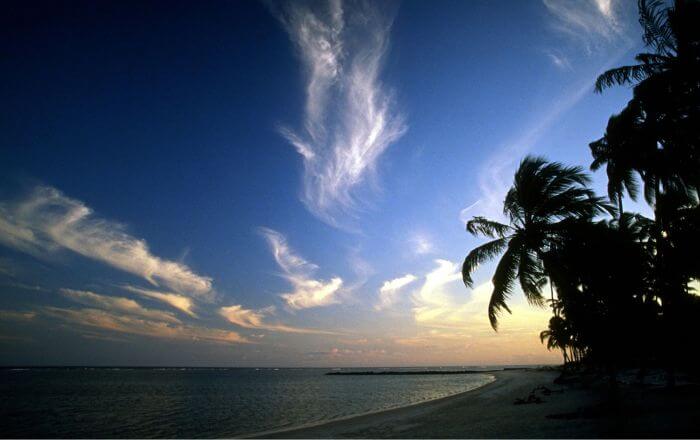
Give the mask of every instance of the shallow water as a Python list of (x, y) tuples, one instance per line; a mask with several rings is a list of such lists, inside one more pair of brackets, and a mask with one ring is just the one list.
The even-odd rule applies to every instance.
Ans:
[(0, 437), (227, 437), (298, 426), (416, 403), (468, 391), (489, 382), (492, 378), (488, 374), (387, 376), (325, 376), (326, 369), (112, 369), (0, 369)]

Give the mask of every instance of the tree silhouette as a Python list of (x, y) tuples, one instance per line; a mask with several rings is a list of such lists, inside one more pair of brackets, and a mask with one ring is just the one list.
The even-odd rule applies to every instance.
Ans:
[(694, 253), (685, 244), (697, 242), (698, 228), (691, 226), (698, 203), (698, 191), (700, 187), (700, 25), (700, 1), (677, 0), (668, 8), (663, 2), (639, 0), (639, 7), (644, 43), (651, 51), (636, 55), (637, 65), (620, 67), (607, 71), (598, 78), (595, 89), (599, 92), (613, 85), (634, 84), (633, 97), (621, 113), (610, 118), (605, 136), (589, 145), (594, 159), (592, 169), (606, 165), (609, 197), (620, 204), (625, 190), (634, 199), (634, 174), (639, 175), (644, 185), (644, 197), (654, 210), (654, 225), (650, 229), (649, 243), (653, 248), (652, 294), (662, 301), (664, 329), (666, 336), (666, 358), (670, 366), (669, 383), (673, 382), (672, 367), (677, 356), (682, 310), (688, 291), (688, 282), (697, 275)]
[(546, 282), (546, 274), (543, 259), (544, 255), (563, 231), (562, 222), (570, 218), (588, 219), (610, 208), (586, 186), (590, 180), (580, 167), (568, 167), (556, 162), (550, 163), (540, 157), (527, 156), (521, 163), (515, 175), (513, 184), (504, 199), (504, 214), (510, 220), (508, 225), (476, 216), (466, 224), (467, 231), (474, 235), (484, 235), (495, 239), (472, 250), (465, 258), (462, 269), (463, 282), (470, 288), (473, 284), (471, 274), (478, 265), (503, 253), (492, 279), (494, 287), (488, 306), (488, 317), (493, 328), (497, 330), (499, 314), (503, 308), (510, 313), (507, 302), (517, 279), (529, 303), (542, 306), (544, 302), (541, 290)]

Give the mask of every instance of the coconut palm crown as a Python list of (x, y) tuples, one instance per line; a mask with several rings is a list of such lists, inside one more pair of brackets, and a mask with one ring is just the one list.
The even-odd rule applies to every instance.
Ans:
[(474, 249), (465, 258), (462, 269), (463, 281), (468, 288), (473, 286), (472, 273), (479, 265), (502, 254), (492, 279), (493, 289), (488, 308), (488, 315), (492, 327), (497, 330), (499, 313), (504, 309), (510, 313), (507, 303), (517, 280), (530, 304), (541, 306), (545, 303), (541, 290), (546, 283), (546, 251), (556, 244), (557, 238), (565, 230), (567, 221), (578, 219), (590, 219), (603, 212), (613, 209), (586, 187), (591, 180), (581, 167), (568, 167), (556, 162), (548, 162), (542, 157), (527, 156), (522, 161), (515, 175), (513, 184), (505, 197), (504, 212), (510, 224), (504, 224), (481, 217), (475, 217), (467, 222), (466, 228), (471, 234), (488, 236), (493, 240)]

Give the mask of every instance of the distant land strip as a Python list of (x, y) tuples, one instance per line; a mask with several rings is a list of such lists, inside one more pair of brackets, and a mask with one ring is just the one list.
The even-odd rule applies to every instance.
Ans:
[(414, 371), (339, 371), (327, 372), (326, 375), (345, 376), (383, 375), (446, 375), (469, 374), (478, 374), (498, 372), (506, 370), (510, 371), (515, 370), (523, 370), (527, 368), (502, 368), (504, 369), (481, 370), (436, 370)]

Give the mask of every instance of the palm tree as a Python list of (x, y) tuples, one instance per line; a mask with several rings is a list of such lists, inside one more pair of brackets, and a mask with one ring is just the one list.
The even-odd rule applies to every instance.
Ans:
[(564, 232), (567, 219), (588, 219), (610, 208), (586, 186), (591, 181), (581, 167), (568, 167), (556, 162), (551, 163), (540, 157), (527, 156), (521, 163), (515, 175), (513, 185), (507, 193), (504, 203), (504, 213), (510, 224), (504, 224), (481, 217), (475, 217), (466, 224), (467, 231), (474, 235), (483, 235), (495, 239), (472, 250), (465, 258), (462, 269), (463, 281), (468, 288), (473, 285), (471, 274), (479, 265), (503, 253), (492, 278), (493, 288), (488, 308), (488, 315), (492, 327), (497, 330), (499, 313), (504, 309), (510, 313), (507, 302), (517, 279), (529, 303), (540, 306), (545, 303), (540, 289), (546, 284), (545, 257), (547, 251), (557, 240), (558, 236)]
[(599, 76), (595, 86), (597, 93), (614, 85), (634, 84), (634, 97), (620, 115), (611, 117), (605, 137), (591, 144), (594, 161), (592, 165), (594, 170), (606, 162), (610, 179), (609, 190), (617, 197), (631, 181), (634, 170), (640, 174), (645, 185), (645, 197), (652, 206), (662, 192), (668, 190), (697, 190), (700, 186), (700, 101), (700, 26), (700, 1), (675, 0), (673, 7), (665, 7), (662, 0), (639, 0), (640, 22), (643, 29), (643, 42), (653, 51), (637, 54), (638, 64), (614, 68)]
[(611, 202), (617, 206), (619, 216), (623, 216), (623, 199), (625, 192), (635, 201), (638, 193), (638, 186), (635, 173), (644, 167), (644, 161), (657, 146), (649, 136), (645, 136), (644, 127), (640, 122), (638, 105), (634, 102), (630, 102), (626, 108), (619, 115), (613, 115), (609, 120), (605, 135), (600, 139), (589, 144), (594, 159), (591, 165), (591, 170), (595, 171), (605, 165), (608, 178), (608, 196)]
[[(678, 251), (687, 239), (678, 231), (682, 213), (698, 205), (697, 195), (700, 188), (700, 93), (700, 16), (700, 1), (675, 0), (672, 7), (666, 7), (661, 0), (639, 0), (640, 22), (643, 29), (643, 41), (651, 51), (637, 55), (638, 64), (610, 69), (597, 79), (596, 88), (598, 92), (613, 85), (634, 84), (633, 98), (618, 119), (611, 118), (605, 137), (591, 145), (595, 165), (607, 164), (610, 190), (620, 196), (625, 176), (637, 171), (644, 182), (644, 196), (654, 210), (655, 221), (653, 238), (656, 295), (663, 300), (663, 315), (668, 337), (677, 333), (676, 327), (682, 311), (680, 305), (687, 291), (687, 279), (691, 271), (682, 272), (683, 264), (677, 264), (680, 256), (681, 262), (688, 260), (687, 255), (681, 256)], [(670, 352), (669, 359), (672, 368), (675, 354)], [(673, 382), (672, 370), (669, 375), (669, 383)], [(697, 229), (691, 233), (697, 236)]]
[(564, 360), (564, 365), (567, 365), (569, 361), (569, 357), (567, 351), (571, 344), (571, 335), (566, 320), (560, 316), (553, 316), (549, 322), (548, 329), (541, 332), (540, 335), (540, 339), (543, 344), (546, 338), (547, 340), (547, 349), (550, 350), (557, 348), (561, 350)]
[(699, 34), (697, 23), (700, 6), (697, 1), (675, 0), (673, 7), (664, 7), (665, 2), (661, 0), (639, 0), (638, 4), (640, 16), (639, 21), (643, 29), (643, 40), (646, 46), (654, 51), (639, 53), (635, 58), (638, 64), (618, 67), (606, 71), (597, 78), (595, 89), (599, 93), (610, 86), (637, 83), (650, 79), (685, 76), (697, 71), (699, 59), (698, 54), (697, 38)]

